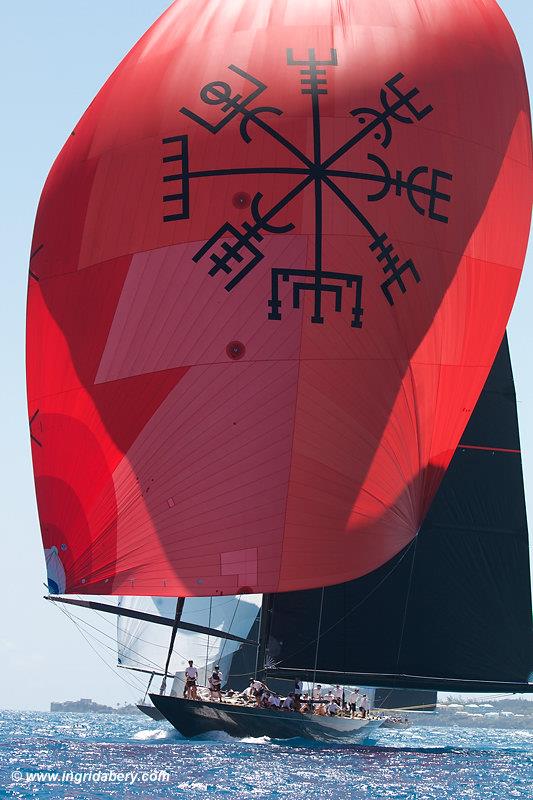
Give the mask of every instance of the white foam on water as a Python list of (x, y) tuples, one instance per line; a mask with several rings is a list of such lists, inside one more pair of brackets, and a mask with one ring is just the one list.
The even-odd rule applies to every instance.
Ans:
[(271, 738), (267, 736), (262, 736), (260, 737), (245, 737), (238, 740), (242, 743), (251, 744), (271, 744)]
[(211, 741), (221, 743), (229, 743), (256, 744), (262, 745), (271, 743), (271, 739), (267, 736), (255, 737), (243, 737), (243, 738), (231, 736), (228, 732), (222, 731), (210, 731), (212, 732), (200, 734), (194, 737), (194, 741)]
[(158, 729), (154, 730), (150, 729), (142, 730), (135, 733), (132, 738), (136, 740), (146, 741), (153, 740), (158, 740), (165, 739), (169, 737), (169, 732), (162, 729)]

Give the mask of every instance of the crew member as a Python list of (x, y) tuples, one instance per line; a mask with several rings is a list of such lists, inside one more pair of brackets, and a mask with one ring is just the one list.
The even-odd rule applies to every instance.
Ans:
[(341, 712), (341, 707), (333, 700), (328, 703), (328, 704), (326, 708), (327, 715), (331, 716), (335, 716)]
[(333, 697), (335, 702), (342, 708), (344, 704), (343, 701), (343, 693), (344, 695), (343, 688), (339, 685), (337, 684), (334, 689), (333, 692)]
[(189, 660), (188, 664), (189, 664), (185, 671), (185, 688), (184, 693), (188, 699), (197, 699), (197, 687), (198, 673), (197, 669), (193, 666), (193, 660)]
[(250, 701), (251, 700), (255, 697), (254, 685), (254, 679), (250, 679), (250, 685), (243, 691), (241, 696), (244, 697), (246, 701)]
[(279, 696), (274, 693), (271, 692), (269, 698), (268, 703), (269, 707), (279, 709), (281, 705), (281, 701), (279, 697)]
[(359, 694), (359, 688), (354, 688), (350, 694), (348, 698), (349, 709), (352, 720), (354, 718), (358, 710)]
[(312, 696), (313, 700), (317, 700), (318, 701), (322, 700), (322, 686), (318, 683), (317, 685), (313, 690)]
[(366, 694), (363, 694), (360, 700), (360, 702), (359, 709), (361, 713), (363, 718), (367, 718), (369, 708), (368, 699)]
[(305, 693), (302, 698), (302, 704), (299, 710), (302, 713), (313, 713), (313, 707), (310, 701), (309, 694)]
[(260, 706), (262, 703), (263, 695), (269, 691), (265, 684), (258, 679), (254, 679), (251, 685), (252, 685), (253, 690), (257, 705)]
[(217, 700), (221, 701), (221, 694), (222, 676), (219, 670), (218, 665), (215, 665), (213, 672), (209, 678), (208, 683), (209, 683), (210, 697), (211, 700)]
[(283, 702), (282, 707), (283, 710), (287, 710), (292, 711), (294, 708), (294, 695), (291, 691), (287, 696)]

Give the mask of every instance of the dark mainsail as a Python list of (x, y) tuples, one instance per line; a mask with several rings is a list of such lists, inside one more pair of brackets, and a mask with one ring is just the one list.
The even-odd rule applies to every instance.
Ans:
[[(277, 663), (267, 674), (278, 677), (294, 675), (324, 683), (344, 681), (378, 686), (483, 691), (532, 691), (527, 682), (533, 668), (533, 642), (528, 537), (514, 384), (507, 341), (505, 337), (492, 369), (457, 450), (418, 537), (387, 564), (360, 579), (319, 590), (285, 593), (271, 596), (267, 664)], [(317, 649), (318, 619), (322, 619)], [(332, 557), (325, 546), (324, 559)]]

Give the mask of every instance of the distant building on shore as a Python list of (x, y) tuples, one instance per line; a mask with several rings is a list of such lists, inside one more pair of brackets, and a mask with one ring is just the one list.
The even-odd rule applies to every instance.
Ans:
[(131, 704), (117, 707), (115, 708), (97, 703), (89, 698), (80, 698), (79, 700), (73, 701), (56, 702), (52, 701), (50, 707), (50, 712), (91, 713), (119, 714), (123, 715), (138, 714), (139, 712), (136, 706)]

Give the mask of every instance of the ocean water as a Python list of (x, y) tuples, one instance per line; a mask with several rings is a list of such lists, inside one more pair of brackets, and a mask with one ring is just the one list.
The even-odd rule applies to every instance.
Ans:
[(153, 722), (142, 716), (75, 715), (69, 714), (1, 712), (0, 717), (0, 797), (68, 800), (180, 798), (186, 800), (370, 800), (389, 798), (395, 800), (533, 800), (533, 733), (519, 730), (414, 727), (407, 729), (387, 729), (378, 732), (372, 746), (337, 746), (310, 744), (301, 740), (233, 739), (223, 733), (186, 741), (164, 722)]

